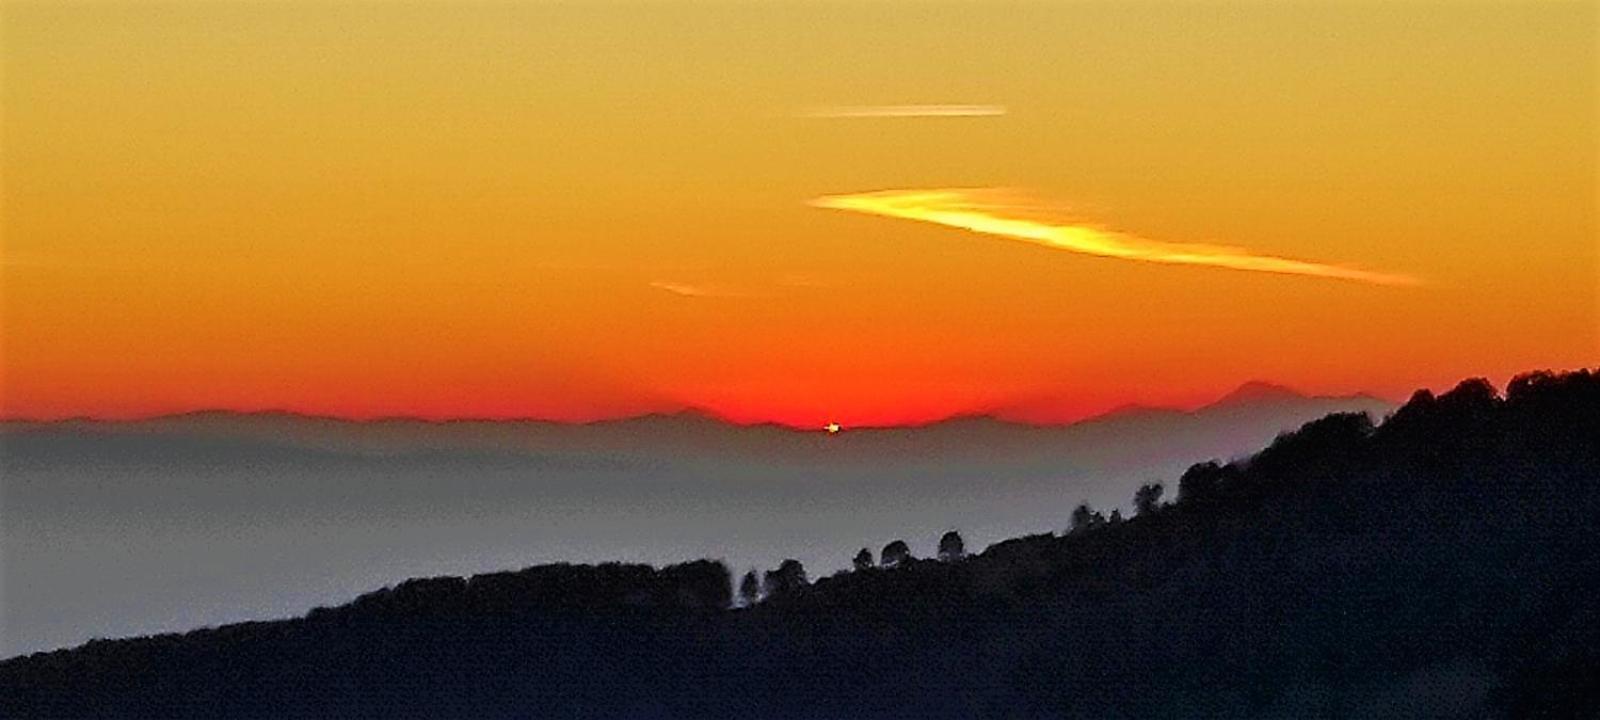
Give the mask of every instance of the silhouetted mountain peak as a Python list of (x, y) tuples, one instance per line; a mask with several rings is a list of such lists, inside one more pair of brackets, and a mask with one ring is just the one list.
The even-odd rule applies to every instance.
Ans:
[(1307, 395), (1283, 385), (1256, 380), (1245, 383), (1210, 404), (1210, 407), (1281, 402), (1308, 399)]

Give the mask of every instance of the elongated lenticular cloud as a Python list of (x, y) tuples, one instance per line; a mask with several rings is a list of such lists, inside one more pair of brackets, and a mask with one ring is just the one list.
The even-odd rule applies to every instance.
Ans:
[(1007, 108), (999, 105), (961, 104), (934, 104), (926, 105), (839, 106), (812, 108), (804, 113), (804, 117), (817, 118), (911, 118), (934, 117), (978, 117), (999, 116), (1007, 114)]
[(1250, 271), (1322, 277), (1393, 286), (1417, 285), (1420, 281), (1410, 276), (1372, 271), (1349, 266), (1259, 254), (1245, 248), (1213, 244), (1156, 241), (1078, 221), (1041, 217), (1042, 206), (1029, 203), (999, 189), (916, 189), (824, 196), (811, 201), (813, 206), (926, 222), (1019, 240), (1061, 250), (1099, 256), (1158, 263), (1207, 266)]

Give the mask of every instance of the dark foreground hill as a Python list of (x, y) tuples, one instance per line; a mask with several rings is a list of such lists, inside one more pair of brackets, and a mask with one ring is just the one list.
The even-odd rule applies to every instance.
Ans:
[(701, 562), (657, 570), (642, 566), (548, 566), (485, 576), (415, 580), (300, 619), (90, 645), (0, 662), (0, 717), (365, 717), (584, 718), (1265, 717), (1597, 717), (1600, 699), (1600, 373), (1518, 377), (1501, 397), (1479, 380), (1437, 397), (1421, 391), (1376, 429), (1364, 414), (1333, 414), (1282, 437), (1246, 462), (1195, 465), (1178, 480), (1178, 501), (1125, 521), (1079, 522), (1072, 532), (1011, 539), (968, 558), (857, 570), (808, 583), (794, 579), (754, 608), (731, 610), (730, 575), (719, 563)]

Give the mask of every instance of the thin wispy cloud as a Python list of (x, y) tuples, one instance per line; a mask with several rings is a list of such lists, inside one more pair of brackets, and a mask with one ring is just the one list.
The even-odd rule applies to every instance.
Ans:
[(711, 283), (661, 279), (649, 281), (646, 285), (655, 290), (686, 298), (772, 298), (799, 292), (812, 291), (829, 286), (825, 280), (805, 273), (786, 273), (768, 281), (736, 284)]
[(905, 105), (828, 106), (811, 108), (802, 113), (802, 117), (839, 119), (860, 118), (927, 118), (950, 117), (989, 117), (1006, 115), (1008, 111), (1004, 105), (974, 104), (915, 104)]
[(53, 264), (48, 261), (39, 257), (17, 256), (0, 256), (0, 268), (31, 268), (48, 267)]
[(658, 290), (683, 297), (698, 298), (733, 298), (756, 297), (757, 294), (720, 286), (661, 280), (648, 282), (649, 287)]
[(811, 289), (826, 288), (829, 282), (817, 276), (805, 273), (786, 273), (777, 280), (777, 284), (788, 288)]
[(1374, 271), (1347, 265), (1276, 256), (1229, 245), (1157, 241), (1081, 221), (1055, 218), (1013, 194), (999, 189), (911, 189), (824, 196), (811, 201), (813, 206), (930, 223), (1023, 241), (1063, 251), (1144, 262), (1215, 267), (1248, 271), (1329, 278), (1390, 286), (1419, 285), (1419, 279), (1408, 275)]

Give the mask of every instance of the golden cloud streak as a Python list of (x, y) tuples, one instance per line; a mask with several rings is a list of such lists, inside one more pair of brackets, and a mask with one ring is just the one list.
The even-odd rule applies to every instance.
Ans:
[(1371, 271), (1354, 267), (1260, 254), (1244, 248), (1206, 243), (1182, 243), (1151, 240), (1085, 223), (1033, 217), (1040, 206), (1021, 203), (1003, 191), (992, 189), (915, 189), (823, 196), (811, 201), (812, 206), (933, 223), (979, 233), (1010, 238), (1070, 252), (1146, 262), (1217, 267), (1249, 271), (1330, 278), (1390, 286), (1415, 286), (1421, 281), (1411, 276)]

